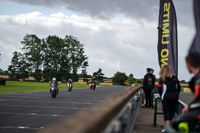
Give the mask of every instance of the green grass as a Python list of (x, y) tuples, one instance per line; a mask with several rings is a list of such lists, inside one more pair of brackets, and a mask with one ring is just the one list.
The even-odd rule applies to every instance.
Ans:
[[(9, 93), (20, 93), (27, 92), (44, 91), (48, 91), (49, 89), (49, 83), (37, 82), (28, 82), (12, 81), (6, 81), (6, 85), (0, 85), (0, 94)], [(79, 84), (74, 84), (73, 87), (73, 89), (88, 88), (89, 88), (89, 85)], [(59, 90), (67, 89), (67, 85), (66, 83), (63, 83), (59, 84)]]

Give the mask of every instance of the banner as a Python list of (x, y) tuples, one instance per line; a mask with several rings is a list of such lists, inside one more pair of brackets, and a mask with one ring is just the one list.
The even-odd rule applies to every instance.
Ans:
[(157, 48), (158, 52), (158, 58), (160, 67), (161, 67), (166, 64), (169, 64), (171, 67), (172, 73), (177, 76), (178, 76), (178, 51), (177, 32), (177, 22), (175, 9), (172, 0), (160, 0), (159, 20), (158, 33), (158, 44)]
[(194, 10), (195, 23), (196, 27), (196, 34), (195, 36), (192, 44), (189, 51), (190, 57), (191, 55), (193, 59), (198, 63), (200, 63), (200, 57), (199, 59), (200, 55), (200, 0), (194, 0), (193, 4)]

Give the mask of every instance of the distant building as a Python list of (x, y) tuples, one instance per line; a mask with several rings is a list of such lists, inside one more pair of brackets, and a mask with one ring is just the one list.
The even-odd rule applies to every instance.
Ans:
[(112, 78), (104, 78), (103, 81), (105, 83), (112, 83)]
[[(10, 79), (9, 75), (0, 75), (0, 78), (6, 79)], [(26, 78), (23, 80), (35, 80), (35, 78), (33, 77), (28, 77), (30, 78)]]
[(0, 75), (0, 78), (9, 79), (9, 75)]
[(79, 78), (78, 82), (81, 83), (86, 82), (88, 82), (93, 79), (91, 78)]
[[(80, 83), (87, 82), (91, 81), (93, 79), (91, 78), (79, 78), (78, 82)], [(112, 78), (104, 78), (103, 81), (105, 83), (112, 83)]]

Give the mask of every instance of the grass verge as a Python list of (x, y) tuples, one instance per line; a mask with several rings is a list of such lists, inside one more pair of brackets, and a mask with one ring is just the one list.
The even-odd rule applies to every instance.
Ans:
[[(44, 91), (48, 91), (49, 89), (49, 83), (37, 82), (28, 82), (12, 81), (6, 81), (6, 85), (0, 85), (0, 94), (11, 93), (20, 93), (27, 92)], [(89, 88), (89, 85), (85, 84), (74, 84), (73, 87), (73, 89), (88, 88)], [(66, 83), (63, 83), (59, 84), (59, 90), (67, 89), (67, 85)]]

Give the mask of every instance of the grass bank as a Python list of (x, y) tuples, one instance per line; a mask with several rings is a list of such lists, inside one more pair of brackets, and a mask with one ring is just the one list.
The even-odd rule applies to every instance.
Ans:
[[(6, 85), (0, 85), (0, 94), (9, 93), (21, 93), (26, 92), (43, 91), (48, 91), (49, 89), (49, 83), (37, 82), (28, 82), (12, 81), (6, 81)], [(89, 85), (85, 84), (74, 84), (73, 87), (73, 89), (88, 88), (89, 88)], [(58, 85), (60, 90), (67, 89), (67, 85), (66, 83), (62, 83)]]

